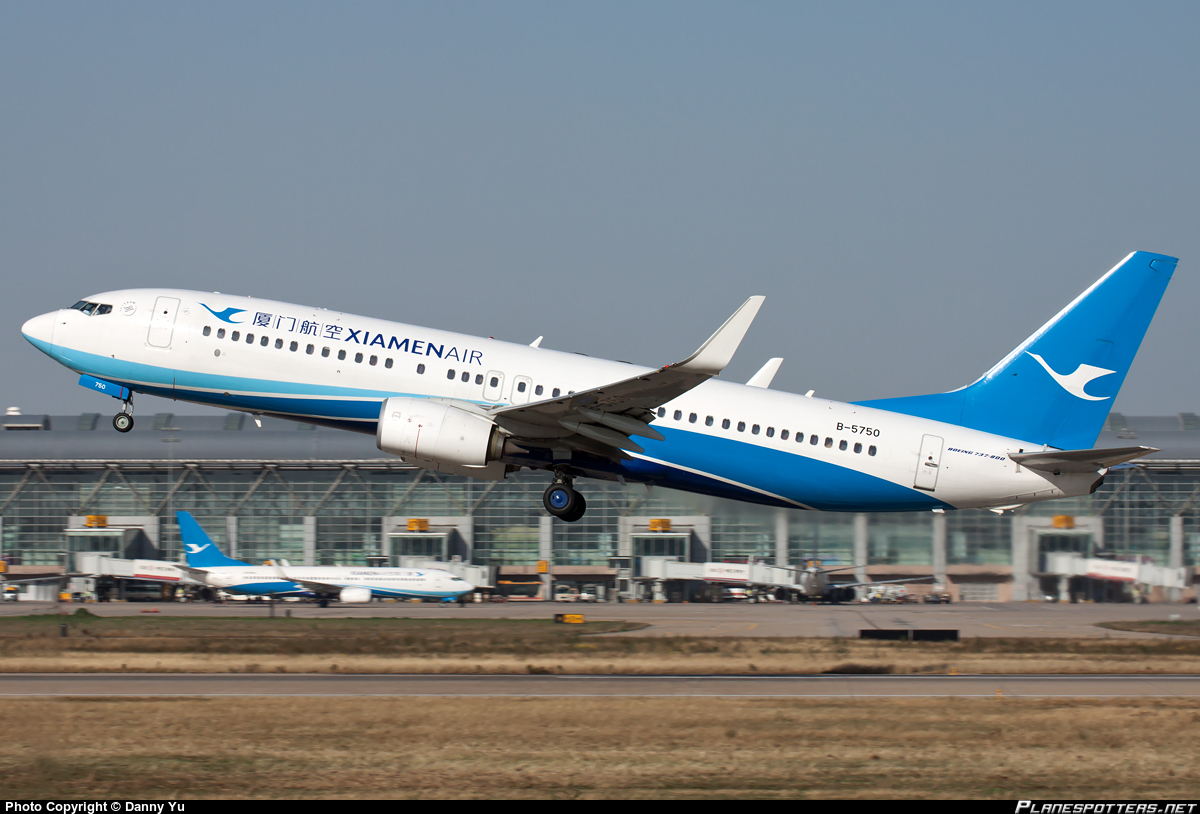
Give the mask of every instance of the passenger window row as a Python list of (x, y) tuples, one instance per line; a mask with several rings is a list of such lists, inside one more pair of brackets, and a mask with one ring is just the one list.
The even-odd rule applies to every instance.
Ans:
[[(455, 369), (448, 369), (446, 378), (451, 381), (459, 377), (462, 383), (469, 383), (472, 377), (470, 371), (462, 371), (460, 375)], [(242, 333), (236, 329), (229, 333), (229, 339), (234, 342), (242, 341)], [(271, 343), (269, 337), (262, 335), (257, 343), (262, 347), (268, 347)], [(255, 334), (247, 332), (245, 336), (245, 342), (251, 345), (255, 344)], [(339, 348), (336, 359), (343, 362), (347, 357), (347, 351)], [(225, 339), (227, 333), (225, 328), (217, 328), (216, 339)], [(287, 348), (292, 352), (299, 351), (299, 342), (291, 341)], [(331, 349), (327, 346), (321, 348), (321, 356), (326, 359), (331, 355)], [(475, 374), (474, 385), (482, 385), (484, 381), (484, 374)], [(379, 360), (378, 356), (372, 354), (367, 360), (369, 365), (376, 366)], [(211, 326), (203, 326), (202, 335), (209, 338), (213, 332)], [(389, 357), (384, 359), (384, 368), (393, 369), (394, 360)], [(304, 351), (308, 355), (313, 355), (316, 349), (313, 344), (307, 344)], [(416, 368), (417, 374), (422, 375), (426, 372), (426, 365), (420, 362)], [(273, 342), (276, 349), (283, 349), (285, 340), (278, 338)], [(541, 396), (544, 392), (544, 385), (537, 385), (534, 389), (534, 395)], [(363, 363), (364, 354), (359, 352), (354, 355), (354, 363)], [(517, 386), (518, 391), (524, 393), (527, 388), (527, 382), (519, 382)], [(490, 387), (498, 387), (500, 382), (498, 377), (491, 377)], [(551, 397), (558, 398), (561, 394), (560, 388), (553, 388)], [(81, 303), (87, 305), (91, 303)]]
[[(234, 342), (242, 341), (242, 333), (237, 330), (229, 331), (229, 339)], [(258, 344), (262, 347), (269, 347), (272, 343), (268, 336), (263, 335), (258, 337)], [(294, 340), (287, 343), (288, 350), (292, 352), (299, 352), (300, 343)], [(251, 345), (255, 344), (256, 335), (247, 331), (244, 342)], [(307, 355), (313, 355), (316, 351), (315, 344), (307, 343), (304, 350)], [(281, 338), (276, 338), (273, 343), (275, 349), (284, 349), (285, 340)], [(218, 328), (216, 332), (216, 339), (225, 339), (227, 332), (225, 328)], [(336, 356), (337, 360), (344, 361), (347, 357), (346, 349), (339, 349)], [(331, 354), (331, 349), (327, 346), (321, 348), (320, 356), (327, 359)], [(378, 355), (370, 355), (367, 361), (369, 365), (376, 366), (379, 361)], [(394, 365), (394, 360), (390, 357), (384, 359), (384, 368), (391, 369)], [(202, 335), (206, 337), (212, 335), (212, 326), (203, 326)], [(361, 364), (365, 357), (363, 353), (359, 352), (354, 354), (354, 361)], [(425, 364), (418, 364), (417, 373), (424, 373)], [(477, 377), (481, 383), (482, 376)]]
[[(764, 434), (768, 439), (776, 436), (776, 428), (768, 426), (763, 434), (761, 424), (751, 424), (750, 431), (752, 435)], [(814, 446), (818, 445), (822, 442), (818, 435), (814, 434), (808, 437), (808, 444)], [(787, 429), (781, 429), (778, 434), (780, 440), (787, 441), (792, 433)], [(698, 422), (698, 414), (691, 411), (686, 418), (689, 423), (694, 424)], [(672, 417), (674, 421), (682, 421), (684, 415), (682, 410), (674, 410)], [(726, 418), (721, 420), (721, 429), (729, 430), (732, 424), (731, 419)], [(745, 421), (737, 421), (736, 428), (738, 432), (746, 432), (747, 426)], [(798, 431), (795, 435), (795, 443), (805, 443), (805, 434)], [(704, 423), (705, 427), (713, 427), (715, 419), (710, 415), (705, 417)], [(825, 437), (824, 442), (824, 448), (832, 448), (835, 440), (831, 437)], [(876, 445), (871, 445), (866, 449), (869, 456), (876, 456), (878, 451)], [(838, 446), (840, 450), (845, 451), (850, 447), (847, 440), (841, 440)], [(856, 442), (853, 446), (853, 451), (860, 454), (863, 450), (863, 445)], [(661, 407), (657, 411), (657, 417), (666, 418), (666, 409)]]

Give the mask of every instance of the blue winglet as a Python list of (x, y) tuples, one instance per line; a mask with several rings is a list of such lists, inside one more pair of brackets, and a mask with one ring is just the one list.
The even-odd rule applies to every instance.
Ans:
[(1131, 254), (975, 382), (958, 390), (940, 394), (857, 402), (865, 406), (941, 421), (1061, 449), (1089, 449), (1094, 445), (1178, 262), (1176, 258), (1139, 251)]
[(207, 568), (225, 566), (237, 566), (250, 567), (250, 564), (233, 559), (223, 554), (189, 512), (179, 510), (176, 514), (188, 566), (196, 568)]

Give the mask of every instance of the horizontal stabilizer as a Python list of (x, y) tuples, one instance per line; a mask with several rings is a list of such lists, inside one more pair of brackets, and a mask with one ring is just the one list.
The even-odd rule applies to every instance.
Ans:
[(1064, 450), (1033, 453), (1010, 453), (1009, 457), (1017, 463), (1030, 469), (1055, 473), (1077, 473), (1092, 472), (1107, 468), (1136, 459), (1161, 450), (1152, 447), (1144, 446), (1122, 448), (1078, 450)]

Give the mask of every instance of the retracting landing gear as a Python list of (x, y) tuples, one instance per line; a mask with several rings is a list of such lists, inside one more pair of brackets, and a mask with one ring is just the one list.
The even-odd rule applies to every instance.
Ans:
[(583, 496), (573, 488), (572, 479), (556, 473), (555, 480), (546, 490), (543, 497), (544, 506), (551, 515), (557, 517), (565, 522), (575, 522), (582, 518), (586, 510), (586, 502)]
[(114, 429), (123, 433), (129, 432), (134, 427), (133, 408), (132, 399), (122, 401), (121, 412), (114, 416), (112, 421)]

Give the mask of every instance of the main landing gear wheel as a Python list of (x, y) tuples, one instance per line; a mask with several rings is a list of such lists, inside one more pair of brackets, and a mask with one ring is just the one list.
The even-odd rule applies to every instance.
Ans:
[(557, 482), (550, 485), (544, 493), (543, 502), (546, 509), (550, 514), (566, 522), (574, 522), (582, 518), (586, 510), (586, 500), (570, 484)]
[(115, 429), (120, 432), (125, 433), (130, 431), (134, 425), (134, 419), (132, 415), (123, 412), (115, 415), (112, 422)]
[(566, 522), (575, 522), (581, 519), (584, 515), (586, 511), (586, 501), (582, 494), (576, 492), (577, 500), (577, 507), (570, 515), (566, 515), (561, 518)]

